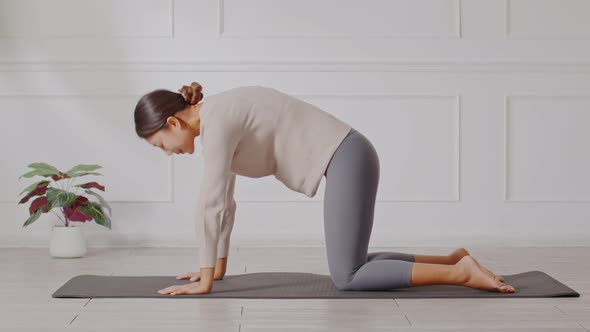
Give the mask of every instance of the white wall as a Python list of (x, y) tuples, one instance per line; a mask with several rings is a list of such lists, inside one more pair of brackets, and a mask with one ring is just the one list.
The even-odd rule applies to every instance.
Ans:
[[(191, 216), (196, 203), (201, 174), (200, 143), (197, 137), (195, 155), (168, 156), (135, 136), (132, 109), (142, 94), (157, 88), (176, 89), (195, 80), (203, 85), (205, 95), (242, 85), (268, 85), (309, 101), (350, 123), (372, 141), (380, 154), (381, 176), (371, 246), (590, 245), (590, 40), (589, 1), (581, 0), (374, 0), (368, 1), (174, 0), (60, 1), (0, 0), (0, 186), (0, 246), (48, 246), (51, 225), (60, 223), (53, 214), (45, 214), (24, 232), (20, 229), (28, 214), (28, 205), (16, 205), (18, 193), (34, 179), (17, 180), (31, 162), (46, 161), (66, 170), (78, 163), (101, 164), (103, 177), (86, 177), (106, 185), (105, 197), (113, 207), (113, 231), (91, 223), (83, 226), (90, 246), (198, 245)], [(322, 245), (324, 241), (322, 205), (325, 180), (313, 200), (289, 190), (272, 177), (257, 179), (238, 177), (236, 190), (237, 212), (231, 247), (254, 245)]]

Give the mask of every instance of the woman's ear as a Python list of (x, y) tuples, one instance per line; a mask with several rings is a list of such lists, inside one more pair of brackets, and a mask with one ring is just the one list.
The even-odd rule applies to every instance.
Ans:
[(167, 119), (167, 123), (168, 127), (173, 127), (180, 126), (180, 120), (174, 116), (169, 116)]

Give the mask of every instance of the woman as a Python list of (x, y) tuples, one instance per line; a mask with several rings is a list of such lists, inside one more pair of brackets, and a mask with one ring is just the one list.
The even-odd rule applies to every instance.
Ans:
[(194, 137), (201, 136), (204, 169), (195, 223), (200, 241), (200, 271), (180, 275), (176, 279), (190, 279), (193, 283), (172, 286), (159, 290), (159, 294), (206, 294), (212, 291), (214, 280), (222, 279), (226, 269), (230, 238), (236, 207), (234, 197), (235, 175), (241, 175), (255, 178), (272, 175), (291, 189), (311, 197), (315, 195), (322, 177), (326, 177), (324, 200), (324, 221), (327, 257), (330, 274), (336, 288), (340, 290), (387, 290), (396, 288), (438, 284), (459, 285), (490, 291), (516, 292), (512, 286), (504, 284), (504, 279), (481, 266), (463, 247), (445, 256), (434, 256), (392, 252), (367, 252), (373, 221), (374, 208), (379, 178), (379, 159), (374, 147), (366, 137), (346, 123), (313, 105), (274, 89), (260, 86), (237, 87), (203, 99), (202, 86), (194, 82), (189, 86), (183, 86), (178, 93), (161, 89), (150, 92), (140, 99), (134, 113), (137, 135), (168, 154), (194, 153)]

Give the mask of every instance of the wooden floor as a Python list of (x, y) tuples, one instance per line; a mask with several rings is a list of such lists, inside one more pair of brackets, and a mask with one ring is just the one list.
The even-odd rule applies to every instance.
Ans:
[[(106, 328), (110, 331), (309, 331), (432, 331), (436, 330), (465, 331), (590, 331), (590, 277), (590, 247), (557, 248), (541, 247), (519, 248), (466, 248), (484, 266), (498, 274), (511, 274), (534, 270), (544, 271), (580, 293), (580, 298), (446, 299), (183, 299), (53, 299), (50, 295), (71, 277), (81, 274), (144, 275), (175, 275), (197, 269), (197, 249), (185, 248), (131, 248), (111, 249), (89, 248), (86, 257), (78, 259), (58, 259), (49, 257), (48, 249), (0, 249), (0, 331), (102, 331)], [(228, 274), (268, 271), (293, 271), (328, 274), (324, 248), (232, 248), (229, 258)], [(372, 248), (368, 251), (392, 251), (436, 255), (447, 255), (453, 248)]]

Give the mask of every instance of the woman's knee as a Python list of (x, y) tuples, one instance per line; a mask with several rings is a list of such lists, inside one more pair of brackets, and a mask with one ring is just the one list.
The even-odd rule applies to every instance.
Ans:
[(411, 287), (411, 279), (413, 266), (413, 262), (402, 260), (392, 260), (386, 259), (384, 260), (375, 260), (368, 262), (352, 274), (331, 274), (335, 287), (339, 290), (365, 291), (384, 290)]
[(349, 282), (334, 282), (335, 287), (337, 290), (344, 291), (351, 290), (349, 284)]
[(331, 275), (331, 278), (336, 289), (341, 290), (349, 290), (350, 288), (350, 279), (344, 276), (337, 276)]

